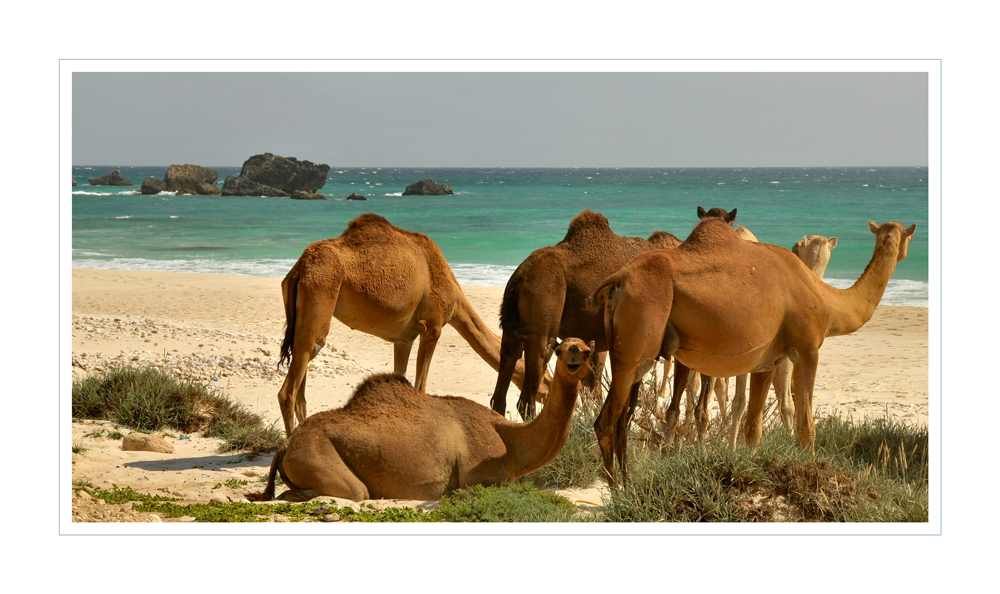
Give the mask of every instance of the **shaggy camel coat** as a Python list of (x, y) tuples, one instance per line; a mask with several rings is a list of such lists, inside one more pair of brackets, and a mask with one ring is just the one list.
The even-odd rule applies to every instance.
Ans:
[(600, 283), (636, 255), (650, 249), (675, 247), (682, 242), (668, 232), (656, 231), (647, 239), (617, 235), (611, 230), (608, 220), (600, 213), (585, 209), (571, 221), (564, 239), (554, 246), (544, 247), (532, 252), (513, 273), (506, 286), (500, 312), (500, 323), (502, 331), (499, 372), (491, 403), (492, 409), (502, 414), (506, 409), (506, 395), (516, 363), (524, 353), (525, 377), (517, 408), (523, 419), (534, 416), (536, 396), (545, 370), (544, 352), (551, 340), (572, 336), (595, 341), (600, 357), (595, 357), (594, 378), (590, 378), (588, 387), (599, 389), (607, 346), (602, 312), (588, 308), (588, 300)]

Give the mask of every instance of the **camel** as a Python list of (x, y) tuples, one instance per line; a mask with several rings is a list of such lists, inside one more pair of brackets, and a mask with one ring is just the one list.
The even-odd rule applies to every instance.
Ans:
[[(377, 336), (394, 344), (394, 374), (405, 375), (413, 341), (419, 336), (415, 389), (425, 393), (430, 362), (443, 325), (450, 324), (495, 371), (500, 366), (500, 339), (483, 321), (468, 301), (439, 248), (429, 237), (393, 226), (383, 217), (369, 213), (356, 217), (339, 237), (316, 242), (308, 246), (281, 283), (286, 317), (286, 327), (279, 364), (288, 363), (288, 373), (278, 395), (287, 437), (306, 416), (305, 382), (308, 364), (323, 348), (334, 317), (351, 328)], [(519, 387), (523, 382), (523, 362), (515, 361), (512, 378)]]
[[(831, 255), (831, 251), (838, 243), (838, 237), (827, 238), (819, 235), (804, 235), (803, 239), (794, 244), (791, 251), (808, 267), (819, 280), (823, 280)], [(791, 390), (793, 366), (790, 360), (786, 359), (779, 364), (772, 381), (781, 419), (784, 427), (790, 431), (794, 430), (794, 410)], [(740, 423), (747, 407), (746, 390), (749, 375), (745, 374), (737, 377), (731, 417), (733, 422), (729, 429), (728, 440), (731, 448), (735, 449), (738, 437)]]
[(479, 404), (460, 397), (432, 397), (413, 388), (403, 377), (389, 374), (372, 375), (359, 386), (344, 408), (320, 412), (306, 419), (277, 451), (271, 465), (263, 499), (273, 500), (277, 472), (297, 497), (325, 495), (360, 501), (381, 498), (435, 500), (453, 490), (477, 484), (490, 485), (508, 483), (547, 465), (559, 454), (568, 437), (580, 381), (584, 377), (595, 346), (570, 337), (553, 349), (557, 355), (556, 370), (546, 402), (538, 416), (528, 423), (516, 423)]
[(525, 421), (534, 415), (536, 395), (546, 364), (543, 355), (549, 342), (557, 337), (575, 336), (587, 341), (594, 340), (599, 354), (595, 359), (594, 370), (586, 382), (589, 388), (598, 390), (607, 348), (602, 311), (587, 311), (587, 300), (602, 280), (619, 269), (638, 253), (652, 249), (675, 247), (682, 242), (668, 232), (656, 231), (647, 239), (617, 235), (611, 229), (607, 219), (602, 215), (587, 209), (578, 214), (570, 223), (565, 238), (556, 245), (535, 250), (518, 266), (506, 285), (500, 312), (500, 323), (502, 331), (499, 374), (491, 402), (492, 409), (502, 414), (506, 409), (506, 397), (515, 363), (524, 353), (525, 377), (516, 409)]
[(787, 357), (794, 365), (792, 381), (797, 431), (802, 448), (814, 452), (815, 430), (812, 415), (812, 398), (819, 349), (826, 337), (853, 333), (870, 319), (898, 262), (905, 259), (916, 225), (905, 228), (899, 222), (869, 223), (869, 229), (877, 237), (872, 259), (856, 283), (849, 289), (836, 289), (819, 280), (799, 258), (783, 247), (742, 241), (731, 227), (736, 213), (714, 208), (707, 213), (699, 206), (699, 223), (678, 249), (645, 251), (603, 282), (595, 292), (594, 300), (604, 305), (610, 351), (612, 386), (595, 426), (606, 472), (615, 481), (615, 459), (625, 478), (627, 430), (632, 401), (638, 391), (639, 372), (659, 357), (673, 356), (678, 363), (674, 378), (675, 392), (683, 384), (690, 368), (715, 377), (731, 377), (750, 372), (750, 400), (743, 434), (750, 448), (757, 449), (762, 432), (763, 404), (777, 364)]

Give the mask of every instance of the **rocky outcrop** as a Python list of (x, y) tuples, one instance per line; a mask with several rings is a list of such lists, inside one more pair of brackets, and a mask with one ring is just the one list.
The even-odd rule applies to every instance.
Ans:
[(196, 184), (196, 190), (197, 194), (202, 195), (221, 195), (221, 189), (217, 187), (214, 183), (203, 183)]
[(221, 191), (221, 195), (226, 196), (255, 196), (278, 197), (285, 197), (290, 194), (279, 189), (269, 186), (247, 179), (241, 176), (228, 176), (225, 180)]
[(304, 200), (327, 200), (326, 196), (319, 194), (303, 190), (295, 190), (291, 192), (290, 197), (291, 199)]
[(73, 179), (72, 182), (72, 186), (75, 187), (77, 186), (77, 183), (75, 179)]
[(323, 164), (315, 164), (309, 161), (300, 161), (295, 158), (288, 158), (268, 153), (260, 155), (254, 155), (245, 161), (241, 170), (240, 177), (268, 186), (280, 189), (289, 194), (295, 190), (302, 190), (314, 193), (325, 185), (330, 166)]
[(187, 164), (181, 165), (173, 164), (168, 167), (164, 179), (167, 191), (172, 191), (181, 194), (204, 194), (198, 189), (201, 185), (214, 187), (218, 179), (218, 172), (201, 166)]
[(426, 178), (408, 186), (402, 194), (403, 196), (414, 195), (421, 195), (425, 196), (436, 195), (446, 195), (454, 193), (451, 186), (446, 184), (441, 184), (430, 178)]
[(143, 182), (140, 189), (140, 193), (143, 195), (154, 195), (164, 191), (166, 191), (166, 185), (164, 181), (151, 177), (146, 177)]
[(353, 193), (344, 199), (349, 200), (360, 200), (364, 201), (369, 200), (364, 196), (357, 193)]
[(133, 186), (134, 182), (124, 179), (119, 170), (114, 170), (100, 177), (94, 178), (89, 178), (90, 185), (105, 186)]
[(126, 451), (147, 451), (163, 453), (173, 453), (175, 448), (158, 435), (154, 435), (138, 433), (132, 433), (124, 437), (122, 447)]

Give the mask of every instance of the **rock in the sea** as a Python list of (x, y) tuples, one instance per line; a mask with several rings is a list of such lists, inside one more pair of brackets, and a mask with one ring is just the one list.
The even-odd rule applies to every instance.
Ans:
[(173, 453), (175, 449), (160, 436), (140, 433), (132, 433), (124, 437), (122, 445), (124, 450), (129, 451), (149, 451), (163, 453)]
[(213, 183), (199, 183), (196, 187), (197, 194), (202, 195), (221, 195), (221, 190)]
[(151, 177), (146, 177), (143, 182), (140, 189), (140, 193), (143, 195), (154, 195), (166, 190), (166, 185), (164, 181)]
[(330, 167), (324, 164), (315, 164), (309, 161), (283, 157), (269, 153), (265, 153), (261, 155), (254, 155), (245, 161), (239, 176), (246, 179), (282, 190), (288, 195), (295, 190), (303, 190), (314, 193), (325, 185)]
[(183, 193), (190, 194), (199, 194), (198, 189), (199, 184), (215, 185), (218, 179), (218, 172), (201, 166), (186, 164), (182, 165), (171, 164), (167, 169), (164, 180), (168, 191), (175, 191), (179, 194)]
[(114, 170), (100, 177), (94, 178), (89, 178), (90, 185), (107, 186), (133, 186), (134, 182), (124, 179), (119, 170)]
[(364, 196), (357, 193), (353, 193), (345, 198), (347, 199), (345, 200), (369, 200)]
[(326, 196), (319, 194), (303, 190), (293, 190), (290, 195), (290, 198), (300, 200), (327, 200)]
[(73, 179), (72, 182), (72, 186), (75, 187), (77, 186), (77, 183), (75, 179)]
[(454, 193), (451, 186), (446, 184), (442, 184), (430, 178), (426, 178), (408, 186), (402, 194), (403, 196), (414, 195), (422, 195), (426, 196), (433, 195), (446, 195)]
[(256, 196), (279, 197), (289, 196), (289, 193), (277, 188), (256, 182), (241, 176), (228, 176), (225, 180), (221, 191), (221, 195), (226, 196)]

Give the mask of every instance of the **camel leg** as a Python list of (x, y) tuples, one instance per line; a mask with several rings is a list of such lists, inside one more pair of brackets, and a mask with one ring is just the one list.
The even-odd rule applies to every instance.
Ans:
[(757, 449), (761, 438), (764, 404), (774, 373), (773, 369), (769, 371), (750, 374), (750, 394), (744, 431), (745, 439), (752, 449)]
[(717, 378), (714, 388), (714, 392), (718, 402), (720, 410), (720, 426), (725, 426), (728, 416), (728, 387), (729, 383), (728, 378)]
[(609, 393), (599, 414), (594, 424), (594, 428), (602, 455), (604, 467), (610, 484), (616, 483), (615, 460), (616, 454), (620, 449), (621, 438), (618, 436), (620, 424), (620, 418), (626, 415), (633, 390), (637, 390), (635, 377), (636, 367), (624, 368), (615, 365), (616, 361), (612, 359), (612, 379)]
[(522, 389), (517, 405), (517, 410), (524, 421), (534, 418), (536, 411), (535, 400), (534, 396), (541, 382), (546, 366), (546, 349), (547, 343), (544, 335), (541, 339), (534, 337), (525, 341), (524, 361), (525, 373)]
[[(504, 333), (501, 339), (500, 359), (497, 382), (490, 403), (491, 409), (503, 416), (506, 411), (506, 396), (518, 361), (524, 352), (524, 343), (519, 339), (512, 337), (510, 333)], [(527, 388), (526, 381), (522, 381), (522, 390)]]
[(674, 363), (674, 371), (673, 394), (667, 410), (666, 419), (666, 431), (665, 442), (668, 446), (672, 445), (676, 432), (676, 427), (679, 416), (679, 411), (680, 401), (683, 395), (684, 387), (688, 382), (689, 375), (692, 375), (689, 368), (675, 360)]
[(405, 377), (408, 364), (408, 360), (412, 349), (413, 341), (401, 341), (394, 342), (394, 374), (403, 376)]
[(318, 298), (310, 290), (300, 287), (296, 297), (296, 315), (294, 335), (287, 375), (278, 393), (278, 400), (285, 427), (286, 436), (290, 436), (295, 426), (297, 416), (299, 424), (306, 418), (305, 386), (308, 364), (319, 352), (324, 345), (329, 332), (339, 290), (339, 286), (329, 293)]
[(697, 404), (696, 403), (694, 414), (697, 430), (698, 446), (703, 448), (709, 420), (708, 407), (708, 403), (715, 389), (718, 378), (702, 375), (702, 379), (701, 388)]
[(735, 450), (738, 438), (740, 426), (747, 409), (747, 385), (750, 374), (743, 374), (736, 377), (735, 390), (730, 417), (731, 424), (728, 429), (728, 442), (731, 449)]
[(414, 387), (421, 393), (426, 393), (426, 387), (430, 363), (437, 343), (441, 334), (441, 324), (428, 321), (421, 320), (421, 324), (426, 328), (420, 335), (416, 364), (417, 368), (416, 373), (416, 382)]
[(792, 385), (797, 431), (802, 447), (810, 452), (814, 452), (815, 442), (815, 430), (813, 416), (812, 400), (816, 371), (818, 363), (818, 351), (799, 353), (799, 359), (793, 366)]
[(591, 390), (594, 396), (601, 398), (603, 394), (602, 378), (608, 352), (604, 351), (595, 354), (591, 359), (588, 369), (588, 373), (582, 382), (585, 388)]
[(778, 401), (780, 414), (783, 425), (790, 431), (794, 430), (795, 416), (795, 410), (792, 403), (792, 396), (791, 392), (793, 365), (790, 360), (786, 359), (780, 363), (774, 376), (773, 383), (776, 397)]
[(312, 489), (324, 495), (360, 501), (371, 498), (366, 486), (360, 479), (346, 464), (335, 446), (322, 434), (317, 434), (314, 440), (310, 434), (307, 444), (300, 441), (296, 443), (294, 448), (290, 448), (282, 463), (282, 475), (297, 489)]

